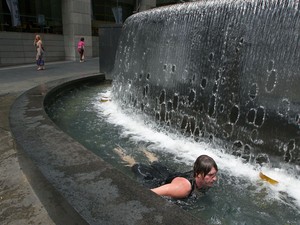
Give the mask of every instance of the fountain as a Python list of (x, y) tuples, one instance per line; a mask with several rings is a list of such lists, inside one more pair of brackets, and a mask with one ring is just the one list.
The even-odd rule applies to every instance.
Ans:
[(125, 23), (118, 51), (114, 73), (115, 98), (121, 99), (125, 106), (133, 106), (151, 117), (167, 129), (180, 133), (197, 141), (206, 140), (222, 146), (228, 153), (242, 157), (247, 162), (275, 164), (283, 162), (291, 166), (300, 174), (300, 141), (299, 136), (300, 116), (299, 105), (300, 97), (298, 89), (300, 69), (299, 64), (300, 54), (297, 50), (300, 40), (298, 31), (300, 27), (299, 2), (286, 0), (265, 1), (261, 0), (243, 0), (239, 1), (202, 1), (160, 8), (132, 16)]

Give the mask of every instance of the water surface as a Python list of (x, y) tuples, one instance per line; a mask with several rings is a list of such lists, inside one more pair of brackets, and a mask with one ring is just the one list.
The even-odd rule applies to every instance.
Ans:
[[(96, 85), (94, 86), (85, 86), (71, 91), (57, 100), (47, 110), (50, 117), (60, 128), (86, 147), (117, 168), (131, 179), (137, 179), (132, 172), (128, 162), (123, 158), (128, 157), (138, 163), (151, 164), (151, 160), (146, 156), (145, 152), (155, 156), (161, 164), (174, 171), (189, 171), (195, 159), (202, 154), (210, 155), (215, 159), (219, 167), (219, 178), (216, 186), (205, 194), (197, 193), (191, 198), (186, 200), (169, 200), (210, 224), (279, 224), (291, 224), (296, 225), (300, 219), (299, 209), (300, 205), (300, 183), (295, 175), (285, 167), (275, 168), (270, 168), (266, 165), (262, 167), (245, 163), (241, 159), (226, 153), (214, 143), (197, 142), (188, 138), (162, 130), (144, 116), (135, 114), (130, 109), (122, 110), (113, 98), (109, 101), (100, 101), (104, 97), (111, 97), (111, 86)], [(279, 185), (273, 186), (261, 180), (258, 175), (260, 170), (279, 181)], [(120, 151), (124, 157), (120, 157)]]

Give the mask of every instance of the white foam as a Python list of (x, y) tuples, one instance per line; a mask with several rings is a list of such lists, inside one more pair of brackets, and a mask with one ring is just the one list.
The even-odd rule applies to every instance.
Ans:
[[(174, 134), (167, 134), (163, 132), (160, 132), (153, 128), (154, 125), (150, 123), (145, 124), (144, 117), (143, 118), (136, 115), (133, 117), (124, 113), (114, 101), (102, 103), (102, 102), (96, 101), (94, 105), (95, 108), (99, 113), (101, 117), (105, 116), (107, 121), (108, 122), (116, 126), (120, 126), (122, 130), (122, 136), (129, 137), (133, 140), (137, 141), (145, 141), (153, 143), (150, 150), (153, 149), (159, 149), (177, 156), (188, 165), (192, 165), (195, 159), (202, 154), (206, 154), (214, 158), (220, 170), (228, 172), (231, 176), (240, 177), (247, 179), (252, 183), (255, 182), (262, 182), (259, 176), (259, 172), (261, 171), (268, 176), (278, 181), (278, 185), (273, 185), (266, 183), (264, 187), (266, 187), (273, 193), (269, 194), (275, 198), (280, 199), (281, 192), (287, 193), (290, 197), (295, 199), (295, 204), (300, 208), (300, 181), (287, 172), (286, 170), (277, 168), (267, 168), (263, 167), (258, 168), (252, 165), (245, 163), (239, 158), (229, 154), (224, 153), (221, 149), (214, 148), (207, 143), (201, 142), (196, 142)], [(99, 94), (99, 99), (103, 96), (103, 92)], [(110, 93), (105, 93), (106, 97)]]

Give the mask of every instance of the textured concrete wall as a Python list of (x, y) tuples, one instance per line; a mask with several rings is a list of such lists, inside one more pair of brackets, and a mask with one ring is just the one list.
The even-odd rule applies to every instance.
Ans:
[[(4, 32), (0, 32), (0, 40), (1, 44), (0, 57), (0, 66), (4, 66), (20, 64), (35, 63), (36, 50), (33, 44), (33, 39), (34, 41), (35, 34), (31, 33)], [(65, 60), (64, 39), (62, 35), (46, 34), (40, 34), (46, 51), (45, 56), (45, 62)]]
[(105, 73), (107, 78), (111, 78), (110, 76), (115, 64), (115, 57), (120, 36), (122, 28), (122, 25), (113, 24), (109, 24), (107, 25), (103, 25), (99, 27), (99, 42), (98, 40), (99, 48), (99, 64), (100, 72), (101, 72)]
[(94, 57), (98, 57), (99, 55), (99, 37), (97, 36), (93, 36), (92, 39), (92, 56)]
[(92, 56), (92, 45), (93, 41), (92, 40), (91, 17), (91, 0), (66, 0), (62, 2), (62, 11), (64, 12), (62, 17), (63, 23), (63, 29), (65, 44), (65, 55), (67, 60), (74, 60), (79, 58), (77, 51), (77, 43), (81, 37), (85, 37), (86, 48), (86, 52), (85, 56), (88, 57)]
[(141, 0), (140, 3), (139, 7), (139, 11), (143, 11), (157, 7), (156, 6), (156, 0)]

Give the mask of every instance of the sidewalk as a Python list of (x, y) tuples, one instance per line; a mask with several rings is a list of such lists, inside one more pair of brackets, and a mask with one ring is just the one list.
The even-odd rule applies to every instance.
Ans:
[(37, 71), (35, 65), (28, 65), (18, 66), (12, 67), (0, 68), (0, 96), (5, 94), (18, 93), (25, 91), (40, 84), (53, 80), (69, 77), (75, 76), (95, 73), (99, 73), (99, 58), (94, 58), (92, 59), (88, 59), (86, 62), (82, 63), (70, 61), (58, 62), (54, 62), (46, 64), (46, 69), (41, 71)]
[[(36, 71), (36, 65), (28, 65), (0, 68), (0, 225), (15, 225), (19, 224), (24, 225), (30, 224), (34, 225), (37, 224), (50, 225), (54, 224), (48, 213), (39, 199), (34, 192), (29, 183), (28, 178), (24, 175), (22, 166), (20, 164), (20, 157), (24, 157), (17, 152), (14, 140), (11, 134), (8, 117), (11, 105), (21, 93), (31, 88), (49, 81), (74, 76), (99, 73), (99, 58), (88, 59), (85, 63), (73, 62), (68, 61), (51, 63), (46, 64), (46, 70), (40, 71)], [(76, 223), (81, 224), (78, 220)]]

